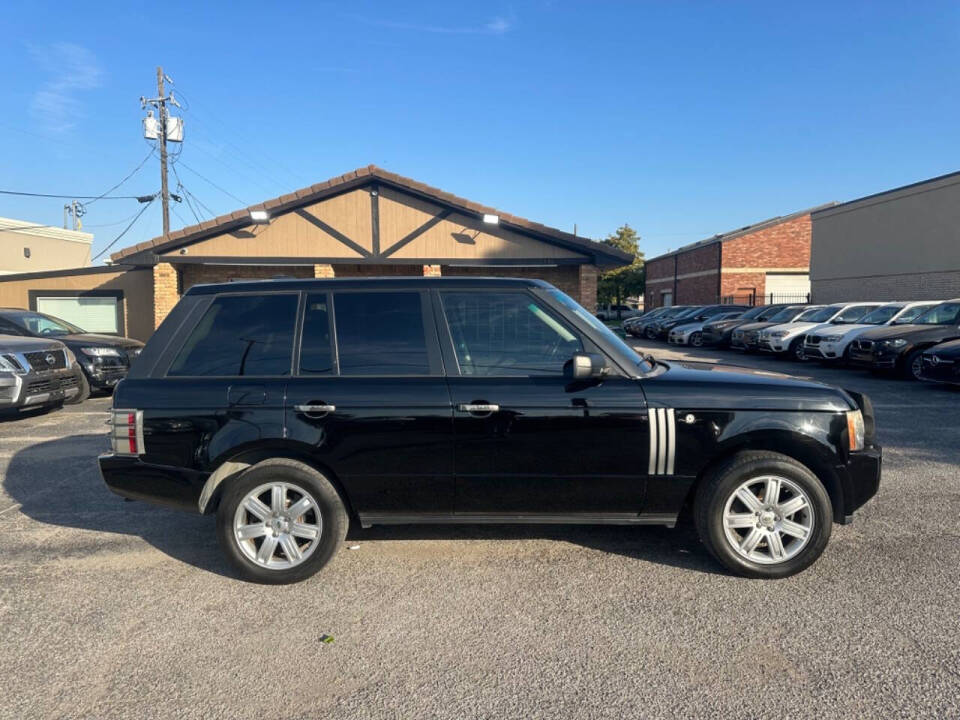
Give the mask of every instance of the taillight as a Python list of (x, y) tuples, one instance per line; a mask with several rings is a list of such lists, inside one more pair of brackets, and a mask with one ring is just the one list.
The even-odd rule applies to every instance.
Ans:
[(112, 411), (111, 428), (111, 444), (114, 453), (118, 455), (129, 455), (136, 456), (144, 453), (143, 424), (143, 412), (139, 410), (115, 409)]

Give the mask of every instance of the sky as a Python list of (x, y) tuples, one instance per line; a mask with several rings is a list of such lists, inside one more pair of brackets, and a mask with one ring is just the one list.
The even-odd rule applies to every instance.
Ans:
[[(0, 45), (0, 190), (97, 197), (141, 165), (152, 148), (142, 136), (140, 97), (156, 95), (156, 66), (162, 65), (183, 108), (185, 139), (171, 175), (172, 193), (181, 182), (191, 203), (173, 203), (172, 229), (292, 191), (371, 163), (512, 214), (599, 240), (626, 222), (638, 231), (647, 257), (744, 225), (834, 200), (843, 201), (960, 169), (960, 3), (848, 2), (428, 2), (119, 2), (77, 3), (7, 0), (0, 22), (6, 41)], [(87, 206), (83, 229), (95, 234), (94, 253), (125, 247), (161, 234), (159, 202), (149, 206), (121, 239), (116, 239), (142, 207), (134, 199), (101, 200)], [(64, 199), (0, 195), (0, 216), (61, 226)], [(159, 160), (152, 156), (113, 195), (146, 195), (159, 191)]]

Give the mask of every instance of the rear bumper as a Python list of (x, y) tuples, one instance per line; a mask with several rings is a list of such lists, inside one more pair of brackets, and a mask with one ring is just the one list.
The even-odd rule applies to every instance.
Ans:
[(843, 523), (851, 523), (853, 513), (861, 507), (877, 493), (879, 488), (882, 468), (882, 447), (875, 445), (861, 451), (850, 453), (848, 463), (838, 468), (844, 487), (844, 517), (836, 519)]
[(99, 455), (98, 461), (102, 477), (109, 490), (121, 496), (173, 508), (198, 513), (200, 494), (209, 474), (180, 467), (153, 464), (144, 462), (138, 457), (118, 456), (112, 453)]

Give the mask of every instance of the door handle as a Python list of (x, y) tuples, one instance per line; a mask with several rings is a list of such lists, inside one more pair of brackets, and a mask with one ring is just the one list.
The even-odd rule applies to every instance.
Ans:
[(298, 404), (294, 406), (296, 411), (310, 417), (321, 417), (336, 411), (336, 406), (327, 404)]
[(458, 404), (458, 410), (472, 414), (481, 415), (491, 414), (500, 410), (500, 406), (496, 404), (481, 403)]

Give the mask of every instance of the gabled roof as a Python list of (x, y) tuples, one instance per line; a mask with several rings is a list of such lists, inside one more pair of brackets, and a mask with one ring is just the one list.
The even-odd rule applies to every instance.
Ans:
[(647, 263), (663, 258), (684, 253), (691, 250), (710, 245), (727, 241), (792, 220), (796, 218), (836, 206), (837, 202), (833, 201), (782, 216), (777, 216), (733, 230), (720, 233), (708, 238), (683, 246), (677, 249), (646, 260)]
[[(266, 210), (273, 216), (294, 210), (334, 195), (375, 183), (391, 186), (468, 215), (479, 216), (490, 214), (498, 216), (500, 226), (534, 236), (539, 240), (584, 253), (604, 264), (623, 265), (632, 261), (632, 257), (618, 249), (479, 204), (409, 178), (370, 165), (311, 186), (198, 224), (192, 225), (170, 233), (166, 240), (161, 236), (115, 252), (110, 256), (114, 262), (130, 259), (131, 261), (148, 260), (148, 256), (195, 242), (211, 236), (240, 229), (251, 225), (250, 210)], [(142, 253), (141, 257), (131, 258)]]

